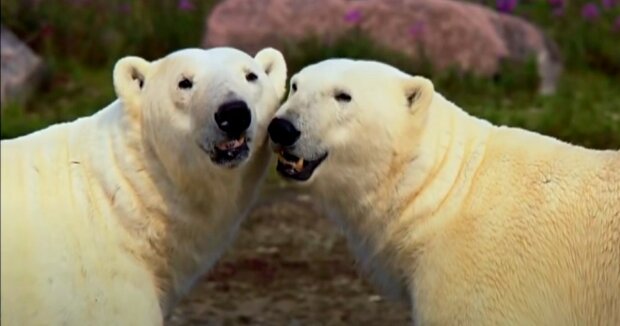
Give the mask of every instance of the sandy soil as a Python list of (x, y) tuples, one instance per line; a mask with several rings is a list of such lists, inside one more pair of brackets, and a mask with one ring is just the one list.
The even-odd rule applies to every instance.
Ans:
[(352, 325), (409, 325), (408, 309), (404, 304), (384, 299), (364, 280), (357, 273), (353, 260), (346, 247), (345, 240), (331, 222), (323, 216), (307, 196), (288, 190), (281, 190), (264, 196), (242, 227), (241, 231), (233, 247), (229, 249), (217, 265), (179, 306), (166, 325)]

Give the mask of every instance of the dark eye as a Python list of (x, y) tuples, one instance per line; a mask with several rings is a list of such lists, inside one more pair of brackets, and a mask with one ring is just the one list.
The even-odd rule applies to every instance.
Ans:
[(350, 102), (352, 98), (349, 94), (342, 92), (340, 92), (335, 95), (335, 99), (340, 102)]
[(178, 87), (182, 89), (191, 89), (193, 85), (192, 81), (186, 78), (185, 78), (179, 82)]
[(291, 87), (292, 87), (292, 90), (293, 92), (297, 91), (297, 87), (296, 83), (293, 83)]
[(248, 82), (252, 82), (258, 79), (258, 76), (255, 74), (251, 72), (245, 75), (247, 76), (245, 77)]

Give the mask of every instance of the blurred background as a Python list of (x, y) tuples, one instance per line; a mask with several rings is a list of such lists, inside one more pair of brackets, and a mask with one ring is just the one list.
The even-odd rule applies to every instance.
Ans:
[[(431, 77), (437, 90), (470, 113), (500, 124), (519, 126), (591, 148), (620, 148), (620, 0), (499, 0), (495, 1), (419, 0), (214, 0), (2, 0), (1, 5), (1, 113), (1, 138), (17, 137), (54, 123), (71, 120), (95, 112), (113, 101), (112, 66), (124, 55), (139, 55), (151, 61), (183, 47), (235, 46), (251, 54), (268, 45), (284, 51), (290, 76), (306, 65), (334, 56), (381, 60), (410, 73)], [(282, 182), (272, 173), (258, 203), (233, 247), (168, 320), (168, 325), (408, 325), (408, 307), (383, 298), (359, 276), (340, 234), (304, 194)]]

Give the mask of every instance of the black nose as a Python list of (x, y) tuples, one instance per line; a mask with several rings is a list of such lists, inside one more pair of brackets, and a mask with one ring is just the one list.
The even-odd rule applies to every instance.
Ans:
[(274, 118), (270, 123), (268, 127), (268, 132), (270, 137), (274, 143), (284, 146), (290, 146), (294, 144), (300, 136), (300, 131), (296, 129), (292, 123), (287, 120), (279, 118)]
[(220, 106), (215, 114), (215, 120), (219, 128), (232, 138), (237, 138), (250, 126), (251, 120), (251, 113), (246, 103), (242, 101), (232, 101), (224, 104)]

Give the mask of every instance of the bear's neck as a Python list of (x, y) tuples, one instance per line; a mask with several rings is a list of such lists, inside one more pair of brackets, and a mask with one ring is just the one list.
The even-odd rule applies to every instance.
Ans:
[[(165, 169), (133, 123), (126, 120), (131, 118), (123, 114), (123, 107), (117, 102), (96, 117), (100, 123), (108, 123), (109, 133), (107, 137), (113, 157), (99, 158), (93, 174), (99, 177), (104, 193), (113, 193), (116, 200), (112, 204), (112, 211), (129, 237), (127, 243), (122, 244), (152, 273), (160, 298), (163, 314), (168, 315), (174, 306), (190, 289), (194, 282), (210, 268), (233, 239), (240, 224), (256, 196), (258, 184), (263, 177), (270, 158), (266, 145), (253, 152), (250, 162), (230, 173), (224, 173), (220, 176), (210, 175), (208, 180), (199, 175), (194, 178), (191, 187), (181, 184)], [(216, 194), (224, 189), (233, 191), (225, 197)], [(114, 169), (115, 173), (111, 179), (109, 169)]]
[[(363, 164), (351, 164), (346, 174), (329, 178), (329, 182), (317, 185), (319, 196), (330, 215), (342, 228), (359, 263), (386, 295), (409, 300), (410, 286), (413, 286), (411, 271), (415, 270), (416, 257), (433, 236), (431, 229), (436, 230), (438, 224), (445, 223), (456, 214), (459, 206), (465, 199), (469, 185), (483, 159), (487, 140), (493, 126), (487, 122), (470, 116), (437, 94), (430, 109), (420, 138), (412, 143), (408, 151), (389, 155), (376, 155), (390, 158), (383, 161), (371, 162), (366, 158), (361, 157), (357, 160)], [(381, 148), (376, 148), (374, 153), (380, 153)]]

